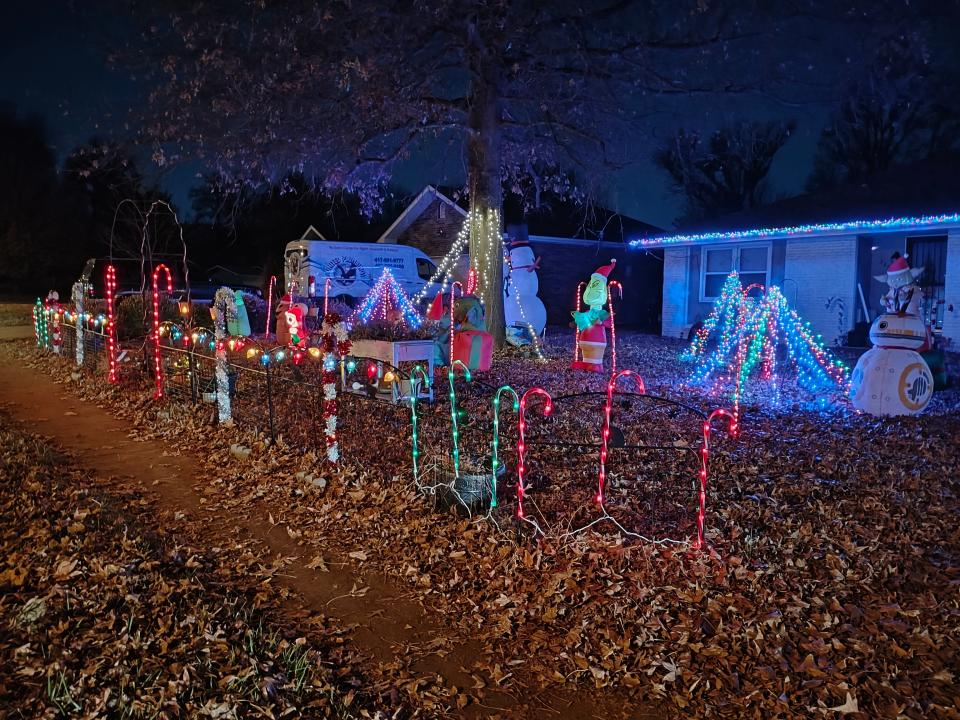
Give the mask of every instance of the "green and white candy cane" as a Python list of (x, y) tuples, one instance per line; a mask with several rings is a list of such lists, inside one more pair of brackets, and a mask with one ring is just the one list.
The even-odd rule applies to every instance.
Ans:
[(515, 413), (519, 412), (519, 397), (516, 391), (509, 385), (504, 385), (497, 390), (492, 400), (493, 406), (493, 429), (492, 452), (492, 472), (491, 481), (492, 485), (491, 508), (497, 507), (497, 475), (499, 468), (498, 450), (499, 442), (499, 422), (500, 396), (505, 392), (512, 394), (513, 398), (512, 408)]

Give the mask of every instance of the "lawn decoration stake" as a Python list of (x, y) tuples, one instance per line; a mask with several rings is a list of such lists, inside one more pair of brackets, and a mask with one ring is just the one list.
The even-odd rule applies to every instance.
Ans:
[(607, 385), (607, 390), (602, 429), (600, 458), (598, 478), (598, 490), (595, 500), (598, 505), (603, 506), (606, 475), (606, 464), (611, 425), (610, 421), (614, 391), (618, 379), (622, 377), (628, 377), (632, 378), (640, 395), (645, 393), (645, 385), (640, 375), (628, 369), (613, 373)]
[(116, 358), (117, 354), (116, 327), (114, 312), (114, 302), (116, 287), (116, 271), (114, 265), (107, 265), (105, 273), (105, 285), (107, 312), (108, 383), (117, 383), (117, 377)]
[(491, 462), (492, 472), (491, 480), (492, 484), (491, 509), (497, 506), (497, 474), (500, 466), (498, 457), (499, 437), (499, 422), (500, 396), (505, 392), (509, 392), (513, 397), (512, 409), (515, 413), (519, 412), (519, 397), (515, 390), (509, 385), (504, 385), (497, 390), (493, 398), (493, 423), (492, 458)]
[(155, 398), (159, 399), (164, 396), (162, 360), (161, 356), (160, 313), (160, 299), (159, 276), (162, 271), (166, 278), (167, 295), (172, 294), (173, 290), (171, 273), (168, 267), (161, 263), (155, 267), (152, 277), (153, 299), (153, 327), (154, 361), (155, 381), (156, 385)]
[(615, 268), (616, 260), (612, 259), (610, 264), (599, 267), (592, 275), (582, 295), (583, 302), (589, 309), (583, 313), (579, 309), (579, 298), (576, 310), (571, 313), (577, 328), (577, 345), (580, 357), (575, 357), (572, 368), (600, 373), (604, 372), (603, 359), (607, 344), (605, 328), (610, 326), (609, 312), (602, 308), (608, 299), (607, 282), (610, 272)]
[(528, 400), (534, 396), (539, 395), (546, 399), (543, 411), (545, 417), (549, 417), (553, 409), (552, 397), (545, 389), (535, 387), (526, 391), (520, 401), (518, 427), (518, 437), (517, 500), (518, 504), (517, 513), (518, 519), (524, 519), (523, 501), (525, 494), (525, 431), (526, 427), (525, 418), (525, 411)]
[(456, 404), (455, 383), (455, 370), (458, 365), (462, 368), (465, 378), (468, 382), (472, 380), (470, 372), (468, 368), (462, 361), (455, 360), (450, 363), (448, 371), (449, 395), (451, 414), (452, 442), (454, 472), (455, 478), (459, 479), (459, 451), (458, 428), (458, 420), (459, 410)]
[(420, 393), (420, 387), (417, 382), (417, 374), (422, 378), (424, 387), (429, 390), (430, 386), (430, 379), (423, 367), (417, 364), (411, 373), (410, 380), (411, 393), (410, 397), (411, 407), (412, 441), (412, 458), (414, 481), (419, 483), (419, 462), (418, 423), (417, 404)]
[(913, 415), (922, 411), (931, 400), (934, 384), (932, 371), (918, 352), (928, 345), (928, 330), (919, 314), (922, 292), (913, 281), (923, 273), (923, 269), (911, 269), (904, 258), (896, 254), (886, 274), (877, 279), (886, 279), (890, 288), (883, 301), (888, 312), (877, 317), (870, 329), (870, 338), (875, 346), (859, 358), (853, 374), (850, 395), (855, 408), (878, 416)]
[(699, 475), (698, 509), (697, 522), (697, 537), (694, 548), (700, 549), (705, 548), (704, 533), (707, 481), (708, 477), (709, 443), (713, 420), (718, 417), (726, 420), (728, 425), (728, 432), (733, 438), (738, 435), (737, 419), (733, 413), (723, 409), (715, 409), (703, 423), (703, 439), (700, 454), (701, 465)]

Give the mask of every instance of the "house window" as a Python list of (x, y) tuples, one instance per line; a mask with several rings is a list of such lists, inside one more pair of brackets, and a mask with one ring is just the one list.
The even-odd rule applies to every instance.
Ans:
[(916, 237), (907, 239), (906, 247), (911, 266), (925, 269), (917, 281), (923, 291), (923, 299), (921, 305), (921, 314), (925, 322), (929, 323), (935, 333), (942, 331), (945, 303), (945, 286), (947, 243), (947, 236), (935, 236), (931, 237)]
[(709, 303), (719, 297), (723, 285), (731, 271), (735, 270), (739, 271), (741, 284), (746, 287), (752, 284), (759, 284), (765, 287), (769, 284), (771, 246), (767, 244), (753, 244), (741, 246), (714, 246), (701, 248), (700, 301)]
[(438, 205), (438, 219), (443, 220), (446, 216), (446, 204), (441, 200)]

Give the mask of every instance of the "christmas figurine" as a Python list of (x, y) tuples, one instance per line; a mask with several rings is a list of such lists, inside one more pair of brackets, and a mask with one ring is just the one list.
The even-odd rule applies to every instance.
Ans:
[(604, 372), (603, 361), (607, 343), (605, 328), (610, 327), (611, 322), (608, 311), (604, 309), (608, 296), (607, 283), (610, 272), (615, 268), (616, 260), (612, 259), (609, 265), (600, 266), (592, 275), (582, 295), (583, 302), (589, 309), (584, 312), (579, 310), (571, 312), (577, 329), (577, 340), (579, 351), (579, 360), (576, 356), (570, 368), (600, 373)]
[(891, 258), (891, 262), (885, 275), (874, 276), (876, 280), (888, 283), (889, 291), (880, 299), (886, 313), (903, 313), (919, 316), (922, 297), (922, 290), (915, 282), (924, 272), (924, 268), (910, 268), (906, 258), (896, 251)]

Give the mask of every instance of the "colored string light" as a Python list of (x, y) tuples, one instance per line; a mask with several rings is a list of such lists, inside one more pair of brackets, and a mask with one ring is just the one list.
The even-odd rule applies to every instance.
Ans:
[[(574, 364), (582, 359), (582, 355), (580, 345), (580, 337), (581, 333), (579, 327), (575, 325), (575, 335), (574, 358)], [(578, 285), (576, 290), (574, 306), (575, 312), (581, 312), (581, 299), (583, 290), (586, 285), (586, 281), (581, 281)]]
[(424, 387), (429, 390), (430, 384), (430, 379), (423, 367), (417, 364), (413, 369), (410, 376), (411, 390), (411, 394), (410, 398), (411, 406), (412, 442), (412, 455), (413, 473), (415, 482), (419, 482), (419, 457), (418, 422), (417, 403), (419, 399), (420, 391), (420, 387), (417, 383), (416, 375), (420, 375), (423, 379)]
[(275, 275), (271, 275), (268, 285), (268, 291), (266, 315), (265, 328), (264, 334), (265, 336), (269, 335), (270, 331), (272, 300), (277, 279)]
[(500, 467), (498, 454), (499, 440), (499, 422), (500, 400), (501, 395), (505, 392), (512, 394), (513, 398), (512, 408), (515, 413), (519, 412), (519, 397), (515, 390), (509, 385), (504, 385), (499, 388), (494, 395), (492, 402), (493, 404), (493, 423), (492, 458), (491, 462), (492, 472), (492, 476), (491, 481), (492, 485), (491, 508), (497, 507), (497, 475)]
[(406, 326), (415, 329), (422, 325), (422, 318), (394, 277), (390, 269), (385, 267), (380, 276), (362, 303), (351, 316), (351, 320), (364, 324), (372, 320), (389, 321), (395, 313), (399, 312)]
[(608, 307), (610, 318), (612, 361), (612, 373), (615, 374), (617, 369), (617, 348), (615, 326), (615, 317), (612, 302), (613, 297), (612, 292), (613, 287), (617, 288), (619, 293), (619, 297), (622, 301), (623, 290), (622, 286), (616, 279), (608, 282), (607, 292), (608, 296)]
[(323, 312), (325, 318), (329, 311), (329, 292), (332, 282), (329, 277), (324, 280), (324, 310)]
[(897, 217), (869, 220), (856, 220), (831, 223), (809, 224), (804, 225), (693, 234), (681, 234), (639, 239), (630, 241), (630, 247), (656, 247), (679, 244), (694, 244), (767, 239), (775, 237), (790, 238), (808, 236), (822, 233), (836, 234), (840, 233), (894, 231), (921, 229), (960, 222), (960, 213), (949, 214)]
[(549, 417), (553, 409), (553, 403), (551, 395), (544, 389), (536, 387), (527, 390), (521, 398), (518, 417), (518, 437), (517, 500), (518, 504), (517, 515), (518, 519), (524, 519), (523, 501), (525, 494), (525, 431), (526, 427), (525, 416), (526, 405), (529, 399), (537, 395), (542, 396), (545, 400), (543, 411), (545, 417)]
[(173, 293), (171, 272), (167, 266), (161, 263), (157, 265), (153, 272), (152, 278), (153, 298), (153, 318), (154, 364), (156, 389), (154, 398), (159, 399), (164, 396), (160, 334), (160, 323), (159, 276), (161, 272), (165, 273), (167, 290), (168, 295)]
[(450, 300), (449, 315), (450, 319), (449, 328), (449, 360), (452, 365), (454, 358), (454, 351), (455, 329), (454, 322), (455, 294), (456, 288), (459, 286), (461, 290), (461, 297), (463, 294), (463, 285), (459, 281), (455, 281), (450, 284)]
[(695, 550), (705, 548), (704, 532), (709, 458), (709, 443), (713, 419), (720, 417), (727, 420), (728, 433), (734, 438), (739, 434), (738, 421), (734, 414), (724, 409), (713, 410), (702, 425), (703, 437), (700, 454), (700, 461), (697, 522), (697, 538), (694, 545)]
[(456, 360), (450, 363), (448, 373), (449, 395), (451, 414), (452, 441), (454, 470), (455, 478), (459, 478), (459, 446), (458, 423), (458, 412), (456, 404), (455, 382), (455, 372), (457, 365), (462, 368), (466, 381), (471, 381), (472, 379), (469, 369), (462, 361)]
[(608, 454), (608, 445), (610, 433), (610, 421), (613, 397), (617, 381), (622, 377), (628, 377), (632, 378), (640, 394), (645, 394), (645, 385), (640, 375), (629, 369), (625, 369), (612, 374), (608, 382), (601, 437), (601, 447), (598, 480), (598, 490), (595, 500), (598, 505), (603, 506), (606, 475), (606, 462)]

